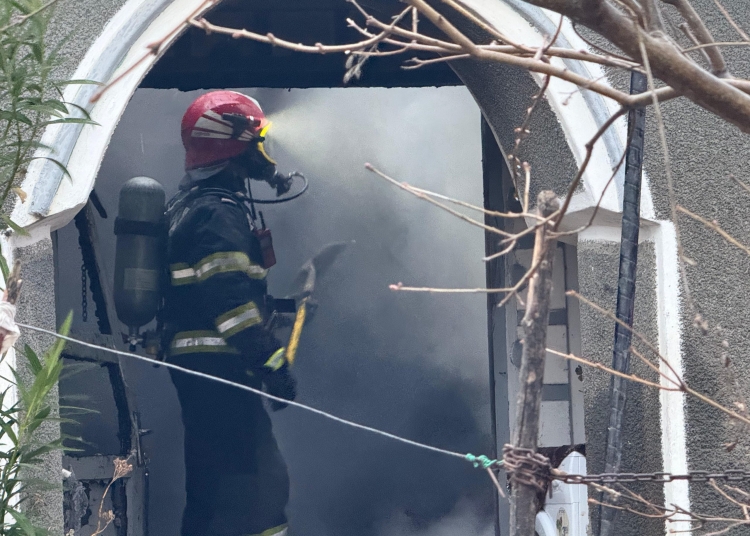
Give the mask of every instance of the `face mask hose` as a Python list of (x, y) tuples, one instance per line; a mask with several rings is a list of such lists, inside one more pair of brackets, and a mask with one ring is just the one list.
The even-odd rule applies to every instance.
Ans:
[(278, 196), (283, 195), (290, 191), (295, 177), (300, 178), (303, 182), (302, 190), (290, 196), (279, 199), (252, 199), (255, 204), (278, 204), (287, 202), (295, 199), (301, 196), (308, 190), (309, 182), (307, 178), (300, 172), (295, 171), (290, 173), (286, 176), (277, 172), (270, 178), (265, 180), (271, 187), (275, 188)]

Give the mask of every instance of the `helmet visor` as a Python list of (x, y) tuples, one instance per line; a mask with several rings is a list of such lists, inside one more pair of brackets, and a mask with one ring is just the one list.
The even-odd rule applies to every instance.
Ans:
[(259, 153), (271, 164), (276, 165), (276, 161), (269, 155), (273, 153), (273, 141), (267, 138), (267, 133), (273, 123), (269, 122), (263, 127), (259, 133), (260, 141), (257, 142), (257, 148)]

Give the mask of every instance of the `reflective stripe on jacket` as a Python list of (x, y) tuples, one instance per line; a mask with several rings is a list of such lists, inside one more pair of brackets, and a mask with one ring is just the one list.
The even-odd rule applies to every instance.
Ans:
[(171, 284), (166, 296), (166, 321), (176, 333), (170, 345), (170, 355), (207, 352), (219, 354), (238, 353), (248, 360), (248, 368), (262, 368), (282, 345), (264, 327), (265, 313), (262, 309), (266, 292), (267, 270), (263, 267), (262, 252), (245, 207), (229, 191), (222, 195), (213, 189), (211, 194), (190, 197), (170, 213), (170, 232), (167, 252)]

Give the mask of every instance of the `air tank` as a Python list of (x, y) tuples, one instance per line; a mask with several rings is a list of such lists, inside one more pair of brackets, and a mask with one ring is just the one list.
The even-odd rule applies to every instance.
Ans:
[(116, 243), (114, 297), (116, 312), (121, 322), (128, 326), (131, 337), (137, 336), (139, 328), (153, 320), (159, 308), (161, 297), (160, 289), (165, 249), (164, 215), (165, 211), (165, 192), (159, 181), (146, 177), (136, 177), (127, 181), (121, 188), (119, 198), (118, 214), (115, 224)]

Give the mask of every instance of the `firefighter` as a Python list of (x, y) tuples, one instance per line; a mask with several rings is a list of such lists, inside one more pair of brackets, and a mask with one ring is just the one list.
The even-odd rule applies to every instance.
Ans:
[[(249, 207), (247, 180), (256, 179), (278, 185), (285, 180), (275, 171), (275, 163), (265, 152), (263, 142), (269, 124), (256, 100), (232, 91), (212, 91), (200, 97), (190, 105), (182, 120), (182, 139), (186, 152), (186, 175), (168, 208), (169, 240), (167, 250), (171, 283), (165, 298), (165, 324), (168, 335), (168, 362), (256, 388), (264, 387), (271, 394), (291, 401), (295, 396), (295, 383), (285, 359), (285, 349), (267, 328), (269, 312), (265, 310), (266, 280), (269, 264), (275, 262), (260, 238), (253, 209)], [(187, 500), (182, 522), (181, 536), (273, 536), (286, 534), (285, 510), (289, 492), (289, 481), (285, 464), (273, 435), (271, 422), (260, 397), (250, 392), (173, 370), (171, 374), (180, 401), (183, 419)], [(272, 410), (281, 409), (285, 404), (272, 403)]]

